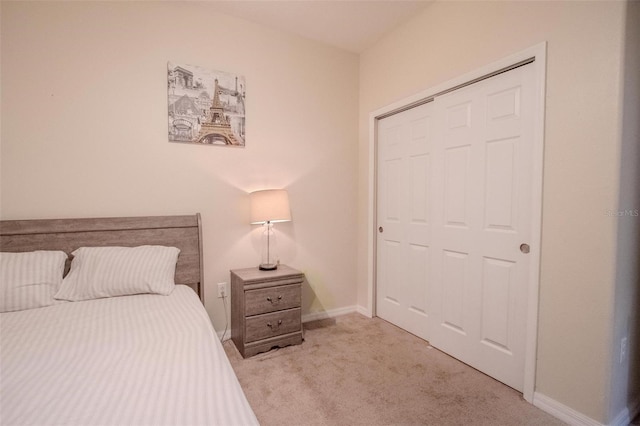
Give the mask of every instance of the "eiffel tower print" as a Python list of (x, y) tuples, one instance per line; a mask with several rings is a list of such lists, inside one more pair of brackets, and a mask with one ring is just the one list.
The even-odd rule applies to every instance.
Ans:
[(218, 79), (215, 79), (214, 96), (210, 110), (210, 121), (206, 122), (202, 124), (197, 139), (198, 143), (212, 144), (221, 142), (227, 145), (242, 145), (233, 132), (228, 118), (225, 114), (219, 95)]

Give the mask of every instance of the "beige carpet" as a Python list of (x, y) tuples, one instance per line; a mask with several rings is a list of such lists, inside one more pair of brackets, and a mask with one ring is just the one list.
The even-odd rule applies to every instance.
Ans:
[(521, 394), (433, 348), (426, 342), (380, 319), (370, 319), (358, 314), (349, 314), (333, 320), (319, 321), (305, 324), (305, 341), (300, 345), (274, 350), (243, 360), (231, 340), (225, 342), (224, 347), (248, 399), (262, 425), (447, 425), (559, 425), (563, 423), (524, 401)]

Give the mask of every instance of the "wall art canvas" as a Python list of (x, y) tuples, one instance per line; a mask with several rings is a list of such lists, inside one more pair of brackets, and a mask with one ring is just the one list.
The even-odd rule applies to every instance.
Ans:
[(245, 80), (244, 76), (206, 69), (201, 67), (179, 63), (168, 62), (168, 136), (170, 142), (175, 142), (245, 147)]

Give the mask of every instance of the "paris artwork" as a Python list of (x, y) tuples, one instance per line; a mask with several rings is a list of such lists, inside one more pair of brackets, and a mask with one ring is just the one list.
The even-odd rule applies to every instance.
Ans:
[(198, 66), (168, 62), (168, 136), (170, 142), (174, 142), (245, 147), (245, 77), (224, 72), (209, 70)]

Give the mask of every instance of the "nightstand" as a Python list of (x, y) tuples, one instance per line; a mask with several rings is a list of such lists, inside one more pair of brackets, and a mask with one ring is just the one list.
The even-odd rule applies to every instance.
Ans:
[(302, 343), (301, 298), (301, 288), (304, 277), (303, 273), (285, 265), (279, 265), (276, 270), (264, 271), (254, 268), (231, 270), (231, 337), (242, 356), (246, 358), (273, 348), (298, 344)]

